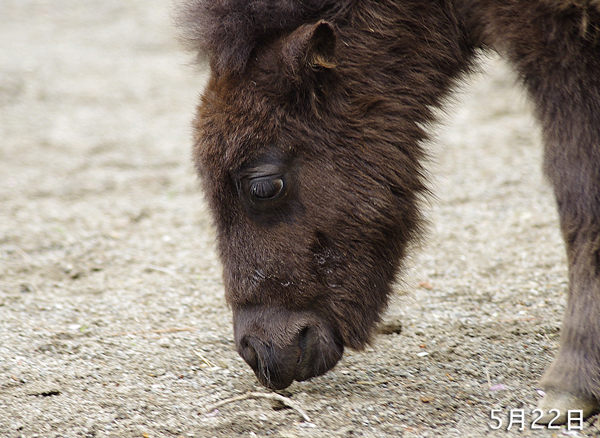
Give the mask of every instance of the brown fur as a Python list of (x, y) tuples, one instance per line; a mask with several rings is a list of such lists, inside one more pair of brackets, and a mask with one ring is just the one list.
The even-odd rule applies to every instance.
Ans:
[(182, 31), (182, 39), (189, 49), (198, 52), (200, 60), (207, 56), (211, 59), (212, 68), (219, 71), (240, 72), (245, 66), (255, 46), (261, 44), (262, 40), (271, 39), (286, 31), (290, 31), (307, 22), (316, 21), (315, 18), (331, 18), (344, 12), (355, 0), (237, 0), (188, 0), (183, 2), (178, 14), (178, 22)]
[(545, 170), (555, 190), (569, 261), (571, 287), (559, 355), (542, 380), (546, 387), (571, 392), (582, 397), (600, 399), (600, 157), (600, 4), (599, 0), (407, 0), (283, 1), (195, 0), (184, 14), (192, 47), (211, 59), (212, 75), (201, 102), (195, 124), (195, 159), (217, 225), (219, 248), (224, 267), (226, 297), (233, 309), (236, 345), (263, 384), (278, 389), (325, 372), (339, 360), (344, 346), (362, 348), (386, 305), (391, 284), (401, 268), (403, 258), (423, 226), (418, 205), (427, 192), (423, 169), (425, 129), (433, 120), (432, 107), (440, 107), (455, 82), (468, 72), (478, 50), (496, 49), (515, 65), (536, 107), (546, 143)]
[[(599, 12), (573, 7), (566, 9), (526, 1), (519, 10), (509, 1), (491, 0), (476, 11), (484, 40), (499, 49), (514, 63), (535, 105), (538, 118), (541, 122), (546, 147), (544, 165), (546, 173), (554, 187), (569, 263), (570, 290), (567, 310), (561, 334), (561, 349), (554, 363), (541, 382), (546, 388), (568, 391), (583, 397), (600, 399), (600, 49), (596, 26), (600, 24)], [(592, 24), (584, 35), (580, 31), (581, 17), (585, 13)]]

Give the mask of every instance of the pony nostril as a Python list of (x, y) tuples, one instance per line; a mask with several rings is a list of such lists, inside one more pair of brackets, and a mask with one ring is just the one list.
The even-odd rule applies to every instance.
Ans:
[(290, 343), (282, 347), (275, 345), (272, 341), (264, 342), (260, 339), (251, 335), (243, 335), (237, 343), (237, 349), (239, 354), (252, 369), (261, 383), (265, 386), (271, 389), (280, 390), (288, 387), (294, 381), (294, 372), (297, 366), (296, 362), (299, 346), (297, 343)]
[(307, 352), (307, 348), (310, 348), (309, 343), (310, 327), (305, 327), (300, 331), (298, 341), (298, 348), (297, 363), (300, 363)]
[(295, 380), (299, 381), (303, 381), (323, 374), (330, 369), (341, 359), (343, 352), (343, 345), (338, 339), (336, 332), (313, 325), (305, 327), (297, 334), (297, 349), (298, 353), (294, 375)]
[(257, 369), (258, 365), (258, 355), (256, 351), (248, 337), (244, 336), (240, 342), (239, 349), (239, 353), (241, 357), (245, 360), (252, 369)]

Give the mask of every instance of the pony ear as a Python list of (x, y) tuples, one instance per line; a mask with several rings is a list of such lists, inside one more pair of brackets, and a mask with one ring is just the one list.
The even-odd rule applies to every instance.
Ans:
[(336, 66), (335, 53), (336, 40), (337, 40), (336, 32), (332, 24), (323, 20), (321, 20), (315, 24), (304, 25), (300, 27), (288, 36), (284, 42), (282, 53), (284, 62), (294, 73), (305, 67), (331, 69)]

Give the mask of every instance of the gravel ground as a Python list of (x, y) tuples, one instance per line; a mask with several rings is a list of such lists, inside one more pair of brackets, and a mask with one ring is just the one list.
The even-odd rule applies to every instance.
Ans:
[[(256, 437), (394, 437), (575, 436), (598, 436), (600, 428), (596, 417), (585, 423), (583, 431), (506, 429), (510, 410), (533, 408), (539, 398), (535, 383), (556, 352), (567, 287), (565, 259), (551, 192), (540, 171), (540, 138), (523, 95), (500, 59), (487, 61), (480, 76), (461, 90), (430, 148), (434, 199), (425, 207), (432, 222), (428, 238), (413, 258), (385, 319), (393, 332), (379, 337), (365, 352), (349, 352), (332, 372), (281, 392), (303, 408), (312, 421), (304, 421), (297, 411), (263, 398), (232, 402), (207, 413), (207, 405), (242, 394), (264, 391), (234, 349), (230, 313), (223, 298), (220, 268), (214, 249), (214, 235), (190, 161), (190, 120), (206, 75), (190, 66), (174, 39), (169, 4), (156, 0), (1, 0), (0, 13), (0, 437)], [(490, 429), (492, 408), (504, 421), (499, 432)]]

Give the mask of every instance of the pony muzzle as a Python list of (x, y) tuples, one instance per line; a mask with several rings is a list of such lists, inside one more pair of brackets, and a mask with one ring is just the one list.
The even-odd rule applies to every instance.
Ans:
[(234, 327), (236, 347), (239, 354), (252, 368), (261, 384), (270, 389), (279, 390), (286, 388), (295, 381), (303, 381), (323, 374), (335, 366), (342, 356), (344, 347), (334, 329), (309, 312), (298, 312), (279, 307), (250, 306), (234, 309)]

